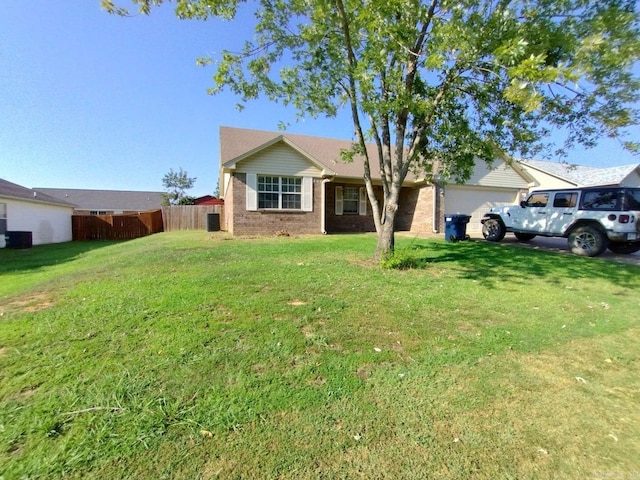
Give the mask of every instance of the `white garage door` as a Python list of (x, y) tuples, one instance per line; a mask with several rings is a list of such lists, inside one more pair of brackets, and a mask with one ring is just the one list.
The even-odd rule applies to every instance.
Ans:
[(453, 214), (457, 213), (471, 215), (471, 219), (467, 227), (467, 233), (480, 233), (482, 226), (480, 222), (485, 213), (489, 211), (492, 207), (508, 205), (512, 205), (519, 202), (519, 191), (516, 189), (497, 189), (447, 185), (445, 191), (445, 214)]

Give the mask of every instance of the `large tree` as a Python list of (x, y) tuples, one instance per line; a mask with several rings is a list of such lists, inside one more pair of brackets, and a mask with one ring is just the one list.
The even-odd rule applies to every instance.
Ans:
[[(393, 253), (395, 220), (401, 186), (408, 172), (416, 169), (424, 174), (468, 178), (475, 162), (539, 154), (544, 149), (558, 153), (576, 143), (592, 146), (602, 136), (623, 138), (630, 126), (637, 125), (639, 82), (632, 72), (640, 54), (639, 17), (636, 0), (262, 0), (244, 3), (237, 0), (176, 0), (176, 14), (181, 18), (235, 18), (238, 8), (251, 8), (256, 18), (253, 34), (240, 52), (224, 51), (215, 63), (213, 94), (228, 88), (246, 102), (263, 94), (272, 100), (294, 106), (301, 115), (337, 115), (345, 106), (352, 116), (355, 135), (353, 150), (344, 153), (344, 160), (362, 161), (364, 178), (378, 233), (377, 256)], [(375, 196), (371, 172), (372, 161), (380, 166), (383, 194), (381, 203)], [(566, 142), (555, 146), (549, 143), (551, 129), (566, 129)], [(130, 0), (145, 14), (164, 0)], [(125, 8), (103, 0), (103, 6), (112, 13), (128, 14)], [(368, 158), (365, 142), (377, 144), (377, 158)], [(637, 148), (637, 144), (626, 142), (627, 148)]]
[(186, 195), (185, 191), (191, 189), (194, 185), (197, 178), (188, 176), (187, 172), (180, 168), (177, 172), (172, 169), (163, 176), (162, 183), (166, 190), (163, 196), (164, 201), (169, 205), (191, 205), (195, 203), (195, 198)]

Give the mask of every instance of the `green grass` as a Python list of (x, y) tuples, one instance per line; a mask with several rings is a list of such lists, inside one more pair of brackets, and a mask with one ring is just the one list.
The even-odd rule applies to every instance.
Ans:
[(398, 237), (397, 269), (383, 269), (369, 261), (375, 247), (374, 235), (346, 235), (294, 238), (234, 239), (195, 231), (160, 234), (124, 243), (74, 243), (0, 252), (0, 478), (292, 478), (487, 479), (640, 478), (640, 267), (475, 241), (455, 243)]

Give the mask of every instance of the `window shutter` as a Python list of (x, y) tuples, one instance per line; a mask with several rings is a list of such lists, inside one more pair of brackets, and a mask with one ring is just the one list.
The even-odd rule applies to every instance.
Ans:
[(338, 215), (343, 215), (343, 187), (336, 186), (335, 191), (335, 214)]
[(308, 212), (313, 211), (313, 179), (310, 177), (302, 177), (302, 210)]
[(367, 215), (367, 198), (366, 191), (364, 187), (359, 188), (359, 215)]
[(251, 173), (246, 173), (246, 210), (248, 211), (257, 210), (257, 174)]

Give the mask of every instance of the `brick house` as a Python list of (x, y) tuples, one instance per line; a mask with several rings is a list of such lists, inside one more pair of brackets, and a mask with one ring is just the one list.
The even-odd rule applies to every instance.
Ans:
[[(351, 141), (285, 133), (220, 127), (220, 191), (225, 207), (222, 229), (237, 235), (260, 235), (284, 232), (295, 234), (355, 232), (374, 232), (375, 227), (363, 180), (362, 161), (356, 158), (350, 163), (342, 162), (340, 152), (351, 148)], [(514, 165), (496, 164), (491, 170), (483, 164), (478, 166), (469, 182), (463, 185), (449, 184), (445, 186), (428, 182), (416, 176), (408, 175), (401, 190), (400, 209), (396, 217), (396, 230), (420, 233), (443, 231), (443, 217), (445, 213), (466, 213), (472, 215), (471, 230), (480, 229), (480, 216), (492, 206), (517, 203), (521, 193), (528, 190), (531, 179)], [(382, 189), (377, 162), (372, 162), (372, 175), (378, 195), (382, 198)], [(377, 158), (374, 145), (369, 145), (371, 158)]]

